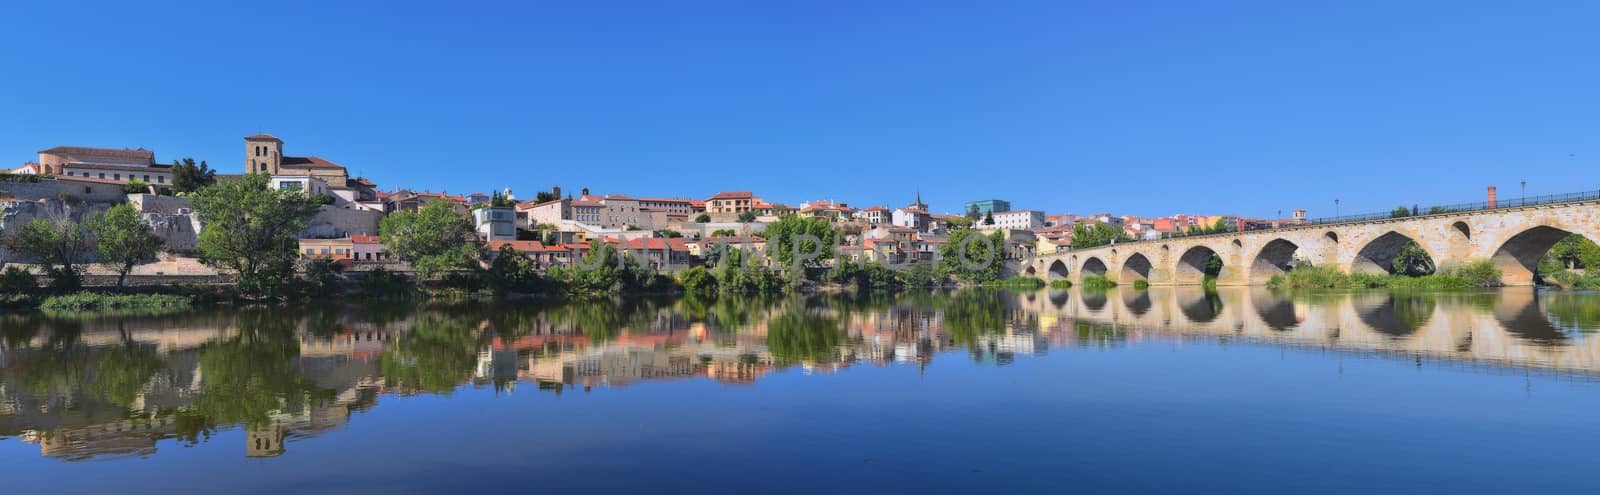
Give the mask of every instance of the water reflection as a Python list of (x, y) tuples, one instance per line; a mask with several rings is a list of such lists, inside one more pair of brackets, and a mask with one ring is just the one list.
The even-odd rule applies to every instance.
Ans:
[(1055, 349), (1116, 347), (1143, 340), (1192, 335), (1395, 354), (1407, 357), (1600, 374), (1600, 339), (1587, 338), (1600, 328), (1600, 295), (1522, 290), (1453, 294), (1393, 294), (1385, 292), (1281, 294), (1259, 289), (1154, 288), (1144, 291), (1125, 289), (1092, 292), (1052, 290), (1028, 293), (977, 290), (896, 295), (729, 299), (626, 299), (567, 305), (544, 302), (488, 305), (349, 307), (77, 321), (17, 313), (0, 317), (0, 435), (38, 446), (42, 454), (68, 460), (155, 454), (161, 442), (189, 445), (206, 442), (220, 430), (243, 430), (247, 456), (268, 457), (285, 454), (287, 443), (341, 427), (358, 411), (412, 394), (448, 394), (467, 386), (514, 394), (520, 387), (554, 395), (654, 380), (701, 378), (734, 385), (755, 384), (775, 370), (796, 368), (806, 373), (828, 373), (858, 365), (931, 367), (936, 357), (1002, 365)]

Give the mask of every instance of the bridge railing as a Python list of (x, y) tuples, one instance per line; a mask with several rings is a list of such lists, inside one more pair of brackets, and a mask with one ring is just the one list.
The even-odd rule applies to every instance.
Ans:
[[(1309, 219), (1301, 222), (1287, 223), (1274, 227), (1245, 230), (1251, 232), (1303, 227), (1309, 225), (1331, 224), (1396, 219), (1418, 216), (1504, 209), (1531, 206), (1589, 201), (1600, 201), (1600, 191), (1581, 192), (1513, 198), (1503, 200), (1445, 205), (1435, 205), (1424, 208), (1418, 207), (1414, 215), (1410, 210), (1403, 216), (1397, 216), (1393, 211), (1373, 213), (1368, 213)], [(1229, 231), (1201, 234), (1184, 234), (1180, 233), (1159, 239), (1145, 239), (1117, 242), (1113, 244), (1127, 244), (1199, 237), (1224, 236), (1239, 233), (1236, 231)]]
[(1494, 202), (1481, 202), (1446, 205), (1436, 205), (1425, 207), (1418, 207), (1414, 213), (1398, 216), (1391, 212), (1368, 213), (1311, 219), (1304, 222), (1286, 225), (1289, 227), (1312, 224), (1342, 223), (1368, 221), (1415, 216), (1480, 211), (1572, 202), (1600, 200), (1600, 191), (1581, 192), (1546, 195), (1532, 197), (1501, 199)]

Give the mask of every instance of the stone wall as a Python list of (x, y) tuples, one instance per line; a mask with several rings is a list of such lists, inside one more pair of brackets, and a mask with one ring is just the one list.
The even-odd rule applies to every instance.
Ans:
[(200, 223), (189, 200), (185, 198), (144, 194), (128, 195), (128, 201), (149, 225), (154, 233), (164, 240), (164, 249), (170, 252), (182, 254), (197, 253), (197, 236), (200, 229)]
[(342, 208), (331, 206), (322, 206), (316, 216), (308, 223), (308, 227), (301, 233), (301, 237), (322, 238), (339, 238), (355, 235), (377, 235), (379, 223), (383, 217), (383, 213), (374, 211)]

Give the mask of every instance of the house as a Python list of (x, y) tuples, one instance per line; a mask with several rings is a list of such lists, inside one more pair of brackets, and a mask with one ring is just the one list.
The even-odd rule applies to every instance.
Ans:
[(609, 238), (605, 240), (620, 252), (638, 257), (645, 261), (646, 268), (666, 270), (674, 270), (688, 267), (689, 261), (689, 251), (685, 239), (679, 238), (648, 237), (627, 239)]
[(288, 156), (283, 154), (284, 141), (269, 134), (257, 134), (245, 137), (246, 173), (266, 173), (275, 177), (312, 177), (326, 184), (326, 193), (336, 197), (335, 205), (342, 208), (361, 209), (375, 211), (388, 211), (385, 204), (378, 196), (375, 183), (362, 177), (351, 178), (346, 167), (317, 156)]
[(799, 210), (801, 216), (806, 217), (810, 217), (827, 218), (834, 221), (843, 220), (850, 218), (854, 210), (844, 203), (838, 203), (827, 200), (820, 200), (812, 202), (803, 203)]
[(35, 162), (27, 162), (20, 166), (10, 170), (9, 173), (15, 174), (28, 175), (43, 174), (43, 167), (39, 164)]
[(753, 210), (756, 204), (762, 201), (750, 191), (732, 191), (730, 192), (720, 192), (705, 200), (705, 212), (710, 214), (727, 213), (735, 214)]
[(475, 227), (481, 240), (487, 241), (508, 240), (516, 240), (516, 212), (513, 207), (499, 206), (483, 206), (471, 210)]
[[(987, 213), (983, 220), (979, 221), (975, 227), (981, 230), (1011, 229), (1016, 230), (1028, 230), (1045, 226), (1045, 213), (1038, 210), (1008, 210), (999, 212)], [(994, 219), (992, 224), (985, 222), (990, 218)]]
[(856, 218), (866, 223), (870, 226), (876, 226), (880, 224), (887, 224), (891, 222), (892, 218), (891, 212), (886, 206), (877, 205), (857, 211)]
[(38, 160), (33, 168), (39, 173), (59, 176), (84, 178), (124, 183), (135, 180), (156, 185), (168, 185), (172, 182), (171, 165), (156, 164), (153, 151), (141, 148), (132, 150), (68, 146), (58, 146), (38, 152)]
[(350, 237), (353, 256), (353, 260), (359, 262), (389, 262), (390, 258), (386, 248), (378, 236), (368, 235), (354, 235)]
[(540, 203), (533, 201), (523, 202), (516, 206), (517, 214), (526, 219), (527, 225), (549, 224), (561, 226), (569, 222), (575, 222), (598, 228), (652, 230), (666, 225), (669, 218), (678, 218), (680, 222), (687, 218), (692, 207), (688, 201), (684, 201), (655, 198), (646, 201), (619, 194), (593, 196), (585, 187), (578, 198), (559, 198)]
[(560, 264), (566, 264), (568, 260), (568, 249), (562, 245), (546, 245), (539, 241), (523, 240), (495, 240), (487, 243), (486, 247), (492, 257), (505, 246), (509, 246), (516, 251), (528, 257), (539, 269)]
[(1011, 205), (1009, 201), (998, 199), (986, 199), (984, 200), (970, 201), (965, 204), (966, 212), (970, 212), (975, 209), (980, 216), (995, 213), (1006, 212), (1011, 210)]
[(304, 259), (317, 259), (348, 260), (354, 258), (354, 245), (351, 237), (343, 238), (319, 239), (299, 239), (299, 251)]
[(307, 175), (276, 175), (271, 177), (268, 187), (278, 190), (291, 190), (302, 191), (308, 196), (316, 196), (328, 194), (328, 186), (326, 182), (319, 178)]

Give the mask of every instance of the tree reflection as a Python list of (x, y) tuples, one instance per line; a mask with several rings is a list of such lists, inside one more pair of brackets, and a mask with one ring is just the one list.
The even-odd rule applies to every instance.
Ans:
[(477, 352), (482, 334), (474, 318), (448, 315), (438, 312), (425, 312), (417, 316), (414, 328), (405, 338), (399, 339), (389, 348), (385, 350), (381, 358), (381, 370), (388, 383), (398, 387), (415, 389), (433, 393), (450, 393), (470, 376), (477, 362)]
[(801, 310), (792, 310), (781, 313), (768, 322), (766, 343), (771, 353), (778, 359), (793, 362), (797, 361), (826, 362), (833, 361), (837, 352), (837, 348), (844, 339), (844, 334), (839, 323), (836, 319)]

